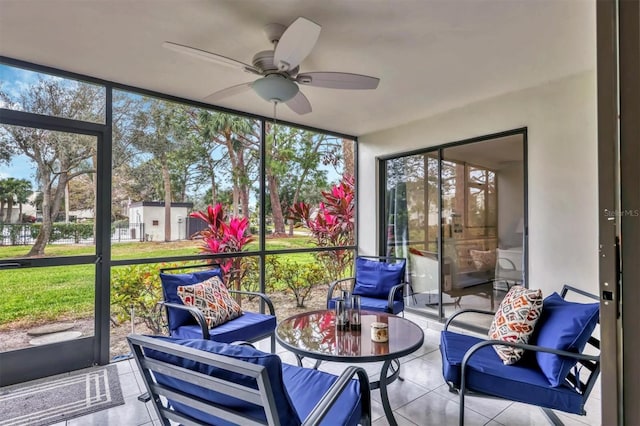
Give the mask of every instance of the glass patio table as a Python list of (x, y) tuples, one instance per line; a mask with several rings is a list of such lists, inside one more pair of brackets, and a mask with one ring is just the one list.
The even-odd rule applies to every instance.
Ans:
[[(388, 399), (387, 386), (399, 377), (400, 369), (399, 358), (415, 352), (423, 345), (424, 333), (418, 325), (404, 318), (382, 312), (361, 311), (361, 330), (340, 331), (335, 327), (335, 315), (333, 310), (317, 310), (294, 315), (280, 322), (276, 330), (276, 339), (285, 348), (295, 354), (300, 366), (303, 358), (316, 359), (316, 369), (321, 361), (343, 362), (356, 364), (368, 362), (383, 362), (379, 381), (371, 381), (371, 389), (380, 389), (383, 408), (390, 425), (397, 425)], [(383, 343), (371, 341), (371, 325), (374, 321), (388, 324), (388, 341)]]

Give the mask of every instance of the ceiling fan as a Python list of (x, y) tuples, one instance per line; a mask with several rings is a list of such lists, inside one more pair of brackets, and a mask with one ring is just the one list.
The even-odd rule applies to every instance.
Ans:
[(262, 77), (254, 81), (232, 86), (216, 92), (206, 97), (205, 100), (212, 102), (253, 89), (261, 98), (274, 103), (285, 103), (290, 109), (299, 114), (310, 113), (312, 109), (308, 99), (299, 89), (298, 84), (324, 88), (364, 90), (377, 88), (379, 82), (378, 78), (357, 74), (337, 72), (311, 72), (299, 73), (299, 65), (310, 53), (318, 39), (321, 28), (318, 24), (300, 16), (288, 27), (278, 24), (268, 24), (265, 28), (265, 33), (274, 46), (274, 50), (264, 50), (255, 54), (250, 65), (228, 57), (196, 48), (168, 41), (162, 43), (165, 48), (223, 65), (230, 66)]

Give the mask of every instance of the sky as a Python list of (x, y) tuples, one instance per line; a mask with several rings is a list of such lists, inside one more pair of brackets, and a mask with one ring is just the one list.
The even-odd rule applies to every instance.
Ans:
[[(37, 73), (16, 68), (0, 64), (0, 88), (14, 98), (25, 88), (37, 80)], [(19, 156), (14, 156), (9, 164), (4, 163), (0, 163), (0, 179), (11, 177), (30, 180), (35, 187), (34, 176), (35, 169), (27, 157), (21, 155)], [(0, 107), (7, 107), (0, 102)]]
[[(0, 64), (0, 89), (5, 92), (11, 97), (15, 98), (30, 86), (37, 82), (39, 76), (45, 76), (46, 74), (39, 73), (10, 66), (4, 64)], [(11, 177), (19, 179), (26, 179), (32, 182), (32, 187), (36, 188), (35, 177), (36, 166), (26, 156), (22, 155), (12, 156), (11, 162), (8, 164), (4, 162), (0, 163), (0, 179)], [(0, 101), (0, 107), (8, 107), (6, 106)], [(59, 77), (49, 76), (51, 78), (57, 78)]]

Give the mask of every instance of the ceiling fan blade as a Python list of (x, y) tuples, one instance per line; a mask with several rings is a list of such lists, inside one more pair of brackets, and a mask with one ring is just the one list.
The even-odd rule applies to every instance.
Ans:
[(319, 37), (321, 26), (303, 17), (299, 17), (288, 27), (282, 35), (275, 49), (274, 56), (274, 63), (280, 71), (286, 71), (295, 68), (306, 58), (313, 48)]
[(228, 57), (192, 47), (171, 42), (165, 41), (162, 45), (163, 47), (180, 53), (185, 54), (219, 64), (235, 68), (238, 68), (251, 73), (260, 74), (259, 70), (252, 66)]
[(310, 72), (297, 75), (296, 81), (302, 85), (338, 89), (364, 90), (371, 89), (376, 89), (380, 81), (378, 78), (357, 74), (337, 72)]
[(298, 114), (302, 115), (309, 113), (313, 110), (312, 109), (309, 101), (303, 93), (299, 91), (295, 96), (285, 103), (289, 108)]
[(205, 101), (212, 102), (218, 101), (228, 97), (242, 93), (251, 89), (252, 82), (248, 82), (229, 87), (213, 93), (204, 98)]

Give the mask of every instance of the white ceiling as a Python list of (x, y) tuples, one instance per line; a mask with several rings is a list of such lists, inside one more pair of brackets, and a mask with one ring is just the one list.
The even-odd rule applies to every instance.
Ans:
[(479, 143), (472, 143), (455, 146), (444, 149), (443, 155), (444, 159), (454, 161), (468, 163), (477, 166), (487, 167), (494, 170), (498, 170), (504, 167), (512, 166), (516, 163), (522, 164), (524, 161), (524, 140), (522, 134), (516, 134), (483, 141)]
[[(271, 48), (261, 29), (266, 23), (276, 22), (288, 25), (301, 15), (321, 25), (322, 31), (314, 49), (301, 66), (301, 71), (338, 71), (372, 75), (382, 79), (376, 91), (352, 91), (302, 87), (313, 107), (312, 113), (299, 117), (284, 106), (277, 109), (279, 119), (358, 136), (398, 125), (479, 100), (594, 68), (595, 64), (595, 1), (589, 0), (204, 0), (0, 0), (0, 55), (55, 67), (129, 85), (196, 100), (228, 86), (254, 80), (255, 76), (177, 53), (160, 47), (167, 40), (222, 54), (250, 64), (255, 52)], [(272, 106), (251, 92), (226, 99), (218, 105), (267, 116), (272, 116)]]

